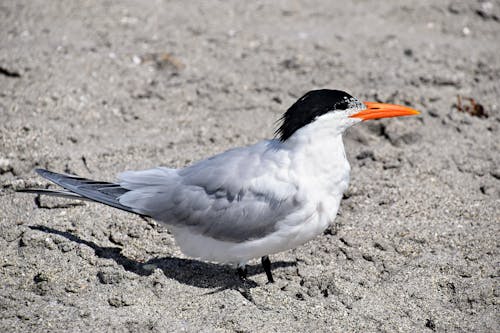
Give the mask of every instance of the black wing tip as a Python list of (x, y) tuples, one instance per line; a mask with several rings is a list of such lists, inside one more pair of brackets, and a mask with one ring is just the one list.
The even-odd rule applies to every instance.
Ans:
[(40, 176), (53, 182), (55, 182), (56, 177), (62, 177), (64, 178), (79, 179), (81, 180), (86, 179), (74, 174), (60, 173), (41, 168), (36, 168), (35, 171)]
[[(53, 172), (42, 168), (36, 168), (35, 172), (44, 178), (62, 187), (72, 193), (74, 193), (84, 199), (104, 204), (112, 207), (143, 216), (148, 216), (135, 211), (131, 208), (120, 204), (117, 196), (106, 197), (107, 194), (91, 188), (93, 185), (98, 184), (103, 186), (107, 184), (121, 188), (119, 184), (105, 182), (95, 181), (77, 176), (78, 175), (71, 175)], [(36, 193), (38, 192), (25, 191), (29, 193)], [(37, 193), (40, 194), (49, 194), (47, 193)], [(87, 185), (91, 187), (90, 188), (85, 186)]]
[(16, 189), (13, 191), (20, 193), (34, 193), (36, 194), (39, 189), (25, 188), (19, 188), (21, 189)]
[(55, 183), (60, 186), (62, 186), (62, 185), (58, 183), (57, 179), (62, 175), (45, 169), (40, 168), (36, 168), (35, 171), (38, 175), (50, 181)]
[(40, 168), (35, 168), (35, 172), (39, 175), (45, 178), (45, 175), (49, 174), (53, 174), (55, 173), (46, 169)]

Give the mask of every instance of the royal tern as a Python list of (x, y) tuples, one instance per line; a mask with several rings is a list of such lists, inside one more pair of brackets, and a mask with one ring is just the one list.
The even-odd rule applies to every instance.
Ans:
[(182, 252), (188, 256), (210, 261), (236, 264), (241, 278), (246, 278), (246, 264), (249, 260), (260, 257), (269, 282), (273, 282), (269, 255), (299, 246), (320, 234), (334, 221), (344, 192), (348, 188), (350, 168), (344, 149), (342, 135), (347, 128), (364, 120), (392, 117), (415, 115), (420, 112), (408, 107), (374, 102), (363, 102), (343, 91), (322, 89), (310, 91), (294, 103), (284, 114), (274, 139), (265, 140), (249, 146), (232, 149), (180, 169), (161, 167), (139, 171), (126, 171), (118, 175), (118, 181), (114, 183), (95, 181), (75, 176), (56, 173), (42, 169), (36, 169), (38, 174), (60, 186), (66, 190), (34, 189), (25, 189), (24, 192), (53, 195), (94, 201), (137, 214), (150, 217), (168, 226)]

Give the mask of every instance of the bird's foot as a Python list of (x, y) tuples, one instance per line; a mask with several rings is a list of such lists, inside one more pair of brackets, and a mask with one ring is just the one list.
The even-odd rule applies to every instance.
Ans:
[(245, 282), (247, 279), (247, 272), (248, 274), (247, 265), (245, 264), (240, 266), (238, 266), (237, 269), (237, 273), (241, 281)]
[(270, 260), (268, 256), (263, 256), (261, 259), (262, 265), (268, 279), (268, 283), (274, 283), (274, 281), (271, 270), (271, 264)]

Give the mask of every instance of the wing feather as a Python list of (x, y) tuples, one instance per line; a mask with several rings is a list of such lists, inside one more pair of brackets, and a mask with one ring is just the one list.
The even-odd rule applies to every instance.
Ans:
[(290, 162), (286, 152), (273, 149), (271, 141), (265, 141), (253, 146), (234, 149), (180, 170), (161, 168), (135, 172), (128, 172), (120, 175), (120, 185), (130, 190), (119, 198), (120, 203), (141, 212), (167, 224), (182, 227), (189, 227), (191, 231), (220, 240), (236, 242), (240, 242), (265, 236), (276, 230), (276, 224), (301, 207), (301, 203), (296, 198), (297, 188), (285, 180), (286, 176), (280, 174), (281, 166)]

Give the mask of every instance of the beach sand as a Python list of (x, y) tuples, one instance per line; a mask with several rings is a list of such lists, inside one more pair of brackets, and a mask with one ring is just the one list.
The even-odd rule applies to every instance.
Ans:
[[(496, 1), (354, 1), (350, 2), (320, 1), (77, 1), (5, 0), (0, 5), (0, 331), (4, 332), (116, 331), (121, 332), (313, 332), (499, 332), (500, 126), (500, 3)], [(318, 88), (342, 89), (359, 98), (408, 105), (423, 112), (417, 117), (366, 122), (349, 130), (344, 140), (352, 169), (351, 183), (334, 226), (304, 246), (271, 256), (276, 283), (269, 285), (258, 259), (249, 266), (249, 283), (241, 284), (232, 266), (203, 262), (182, 256), (166, 226), (101, 205), (15, 193), (15, 189), (48, 184), (33, 172), (36, 166), (112, 182), (120, 171), (162, 166), (181, 167), (230, 148), (272, 137), (281, 114), (303, 93)]]

